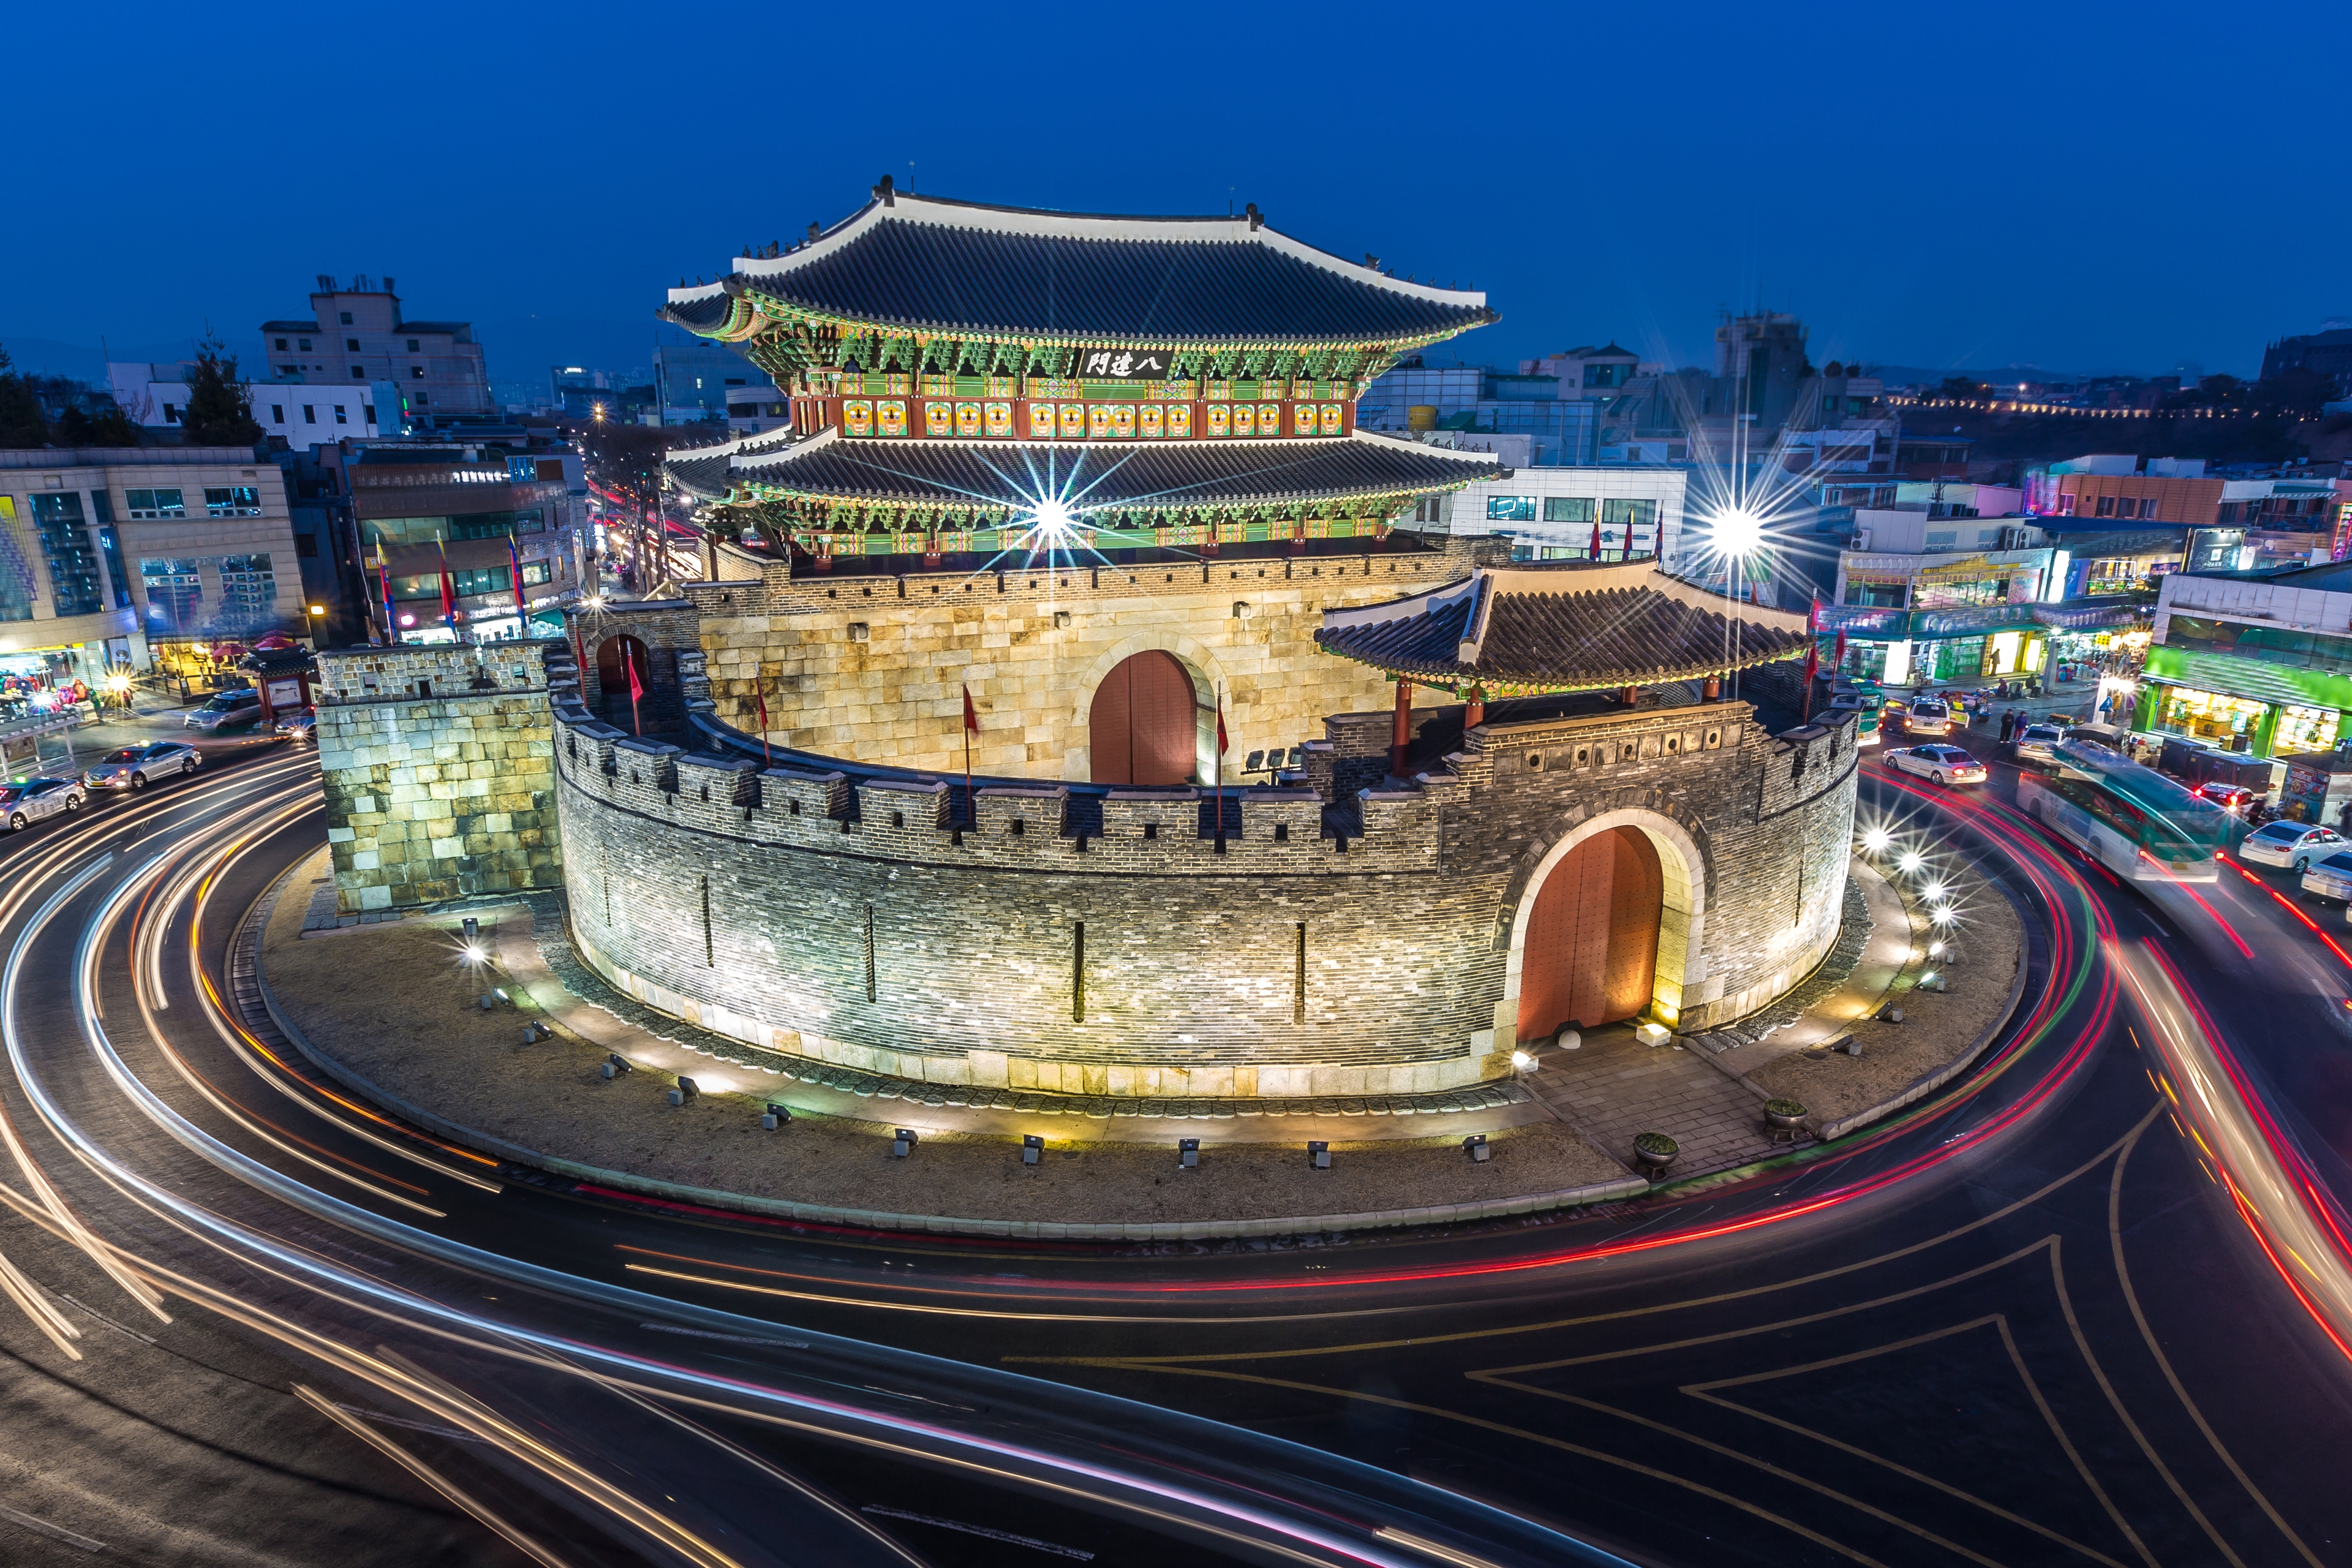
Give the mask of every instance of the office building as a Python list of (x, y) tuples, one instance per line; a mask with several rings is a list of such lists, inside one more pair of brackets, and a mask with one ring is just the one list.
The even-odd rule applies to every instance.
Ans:
[(305, 401), (292, 387), (308, 387), (314, 405), (332, 388), (351, 395), (377, 384), (394, 389), (377, 405), (383, 426), (410, 426), (490, 416), (498, 412), (486, 371), (483, 351), (469, 322), (407, 320), (389, 276), (377, 288), (365, 274), (354, 277), (347, 289), (331, 275), (320, 275), (310, 300), (312, 318), (265, 321), (260, 328), (269, 376), (291, 405)]

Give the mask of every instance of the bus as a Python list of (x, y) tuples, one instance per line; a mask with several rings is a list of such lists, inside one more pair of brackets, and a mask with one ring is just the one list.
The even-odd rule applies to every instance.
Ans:
[(2053, 763), (2049, 772), (2021, 772), (2018, 776), (2018, 807), (2123, 879), (2137, 881), (2210, 882), (2219, 878), (2215, 851), (2228, 844), (2230, 817), (2219, 806), (2197, 796), (2176, 781), (2076, 734), (2053, 747)]

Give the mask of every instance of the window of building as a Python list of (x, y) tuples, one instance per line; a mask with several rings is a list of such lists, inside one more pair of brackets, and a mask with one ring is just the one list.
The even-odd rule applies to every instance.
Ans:
[(1654, 526), (1658, 502), (1654, 499), (1639, 500), (1612, 500), (1602, 502), (1601, 521), (1606, 525), (1615, 525), (1632, 528), (1647, 528)]
[(205, 492), (206, 515), (211, 517), (259, 516), (261, 511), (257, 487), (236, 486), (233, 487), (207, 487)]
[(1486, 516), (1489, 521), (1532, 521), (1536, 520), (1536, 497), (1491, 495), (1486, 498)]
[(272, 423), (282, 425), (286, 422), (282, 405), (272, 404), (270, 407)]
[(412, 378), (422, 380), (425, 375), (425, 368), (421, 365), (412, 365)]
[(376, 416), (374, 406), (371, 405), (362, 405), (362, 420), (369, 425), (374, 424)]
[(333, 422), (339, 425), (348, 424), (346, 405), (332, 405)]
[[(351, 353), (361, 353), (361, 341), (355, 338), (350, 338), (346, 340), (347, 351)], [(346, 322), (350, 319), (346, 316)]]
[(413, 353), (420, 352), (420, 340), (414, 338), (408, 338), (405, 342), (406, 352)]
[(308, 338), (298, 339), (298, 346), (300, 351), (308, 353), (311, 348), (311, 341)]
[(219, 618), (227, 629), (243, 630), (273, 621), (276, 614), (276, 593), (273, 560), (267, 552), (219, 558), (218, 564), (221, 581), (221, 607)]
[(1435, 523), (1443, 521), (1441, 497), (1431, 496), (1423, 498), (1415, 503), (1414, 521), (1419, 523)]
[(158, 630), (194, 630), (202, 603), (202, 590), (197, 560), (176, 558), (145, 558), (141, 564), (151, 626)]
[(126, 491), (126, 505), (131, 519), (151, 521), (183, 518), (186, 516), (181, 489), (131, 489)]
[(352, 379), (358, 381), (366, 380), (364, 367), (357, 364), (349, 367)]
[(315, 532), (306, 531), (295, 534), (296, 552), (299, 558), (309, 559), (315, 558), (319, 555), (318, 540)]
[(429, 395), (425, 393), (420, 391), (415, 395), (415, 403), (421, 407), (429, 404)]
[(52, 585), (55, 614), (60, 617), (96, 614), (103, 608), (103, 584), (85, 522), (81, 496), (75, 492), (35, 494), (30, 498), (33, 516)]
[(340, 324), (350, 325), (353, 323), (352, 314), (349, 311), (340, 312)]
[(1589, 523), (1594, 521), (1596, 502), (1592, 498), (1549, 496), (1543, 500), (1543, 521), (1549, 522), (1574, 523)]
[(99, 527), (98, 537), (104, 560), (115, 608), (128, 608), (132, 601), (121, 549), (119, 531), (113, 524), (110, 499), (104, 490), (92, 492), (91, 498)]
[(2116, 516), (2116, 497), (2112, 496), (2099, 496), (2096, 500), (2095, 515), (2104, 518)]
[(1957, 530), (1933, 530), (1926, 531), (1925, 546), (1931, 551), (1938, 547), (1954, 547), (1957, 543)]
[(551, 569), (550, 563), (544, 561), (529, 561), (522, 563), (522, 579), (525, 585), (542, 585), (551, 581)]
[(289, 339), (282, 337), (275, 338), (275, 348), (278, 351), (286, 351), (289, 347)]
[(306, 405), (301, 406), (304, 422), (309, 425), (317, 423), (314, 405)]

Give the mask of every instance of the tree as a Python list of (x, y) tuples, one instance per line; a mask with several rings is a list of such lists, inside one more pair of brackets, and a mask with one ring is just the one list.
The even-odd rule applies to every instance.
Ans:
[(1940, 399), (1955, 401), (1968, 401), (1979, 397), (1986, 389), (1984, 384), (1971, 377), (1955, 375), (1945, 378), (1939, 384), (1933, 395)]
[(48, 437), (46, 418), (29, 377), (16, 372), (5, 348), (0, 346), (0, 447), (33, 447), (47, 445)]
[(77, 404), (65, 406), (57, 422), (57, 438), (61, 445), (77, 447), (135, 447), (141, 444), (138, 428), (111, 399), (101, 399), (95, 413), (87, 412)]
[(263, 432), (252, 416), (250, 389), (238, 381), (238, 361), (216, 336), (207, 335), (199, 344), (194, 363), (188, 374), (188, 399), (180, 419), (189, 445), (234, 447), (249, 446), (260, 439)]

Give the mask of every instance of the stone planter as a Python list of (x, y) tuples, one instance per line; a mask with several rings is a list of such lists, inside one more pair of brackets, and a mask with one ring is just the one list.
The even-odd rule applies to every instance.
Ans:
[(1801, 1129), (1808, 1111), (1801, 1102), (1784, 1099), (1775, 1099), (1767, 1101), (1764, 1108), (1768, 1127), (1779, 1131), (1789, 1131)]
[(1641, 1172), (1654, 1180), (1660, 1178), (1679, 1154), (1679, 1146), (1676, 1141), (1664, 1133), (1643, 1132), (1636, 1135), (1633, 1141), (1635, 1160)]

